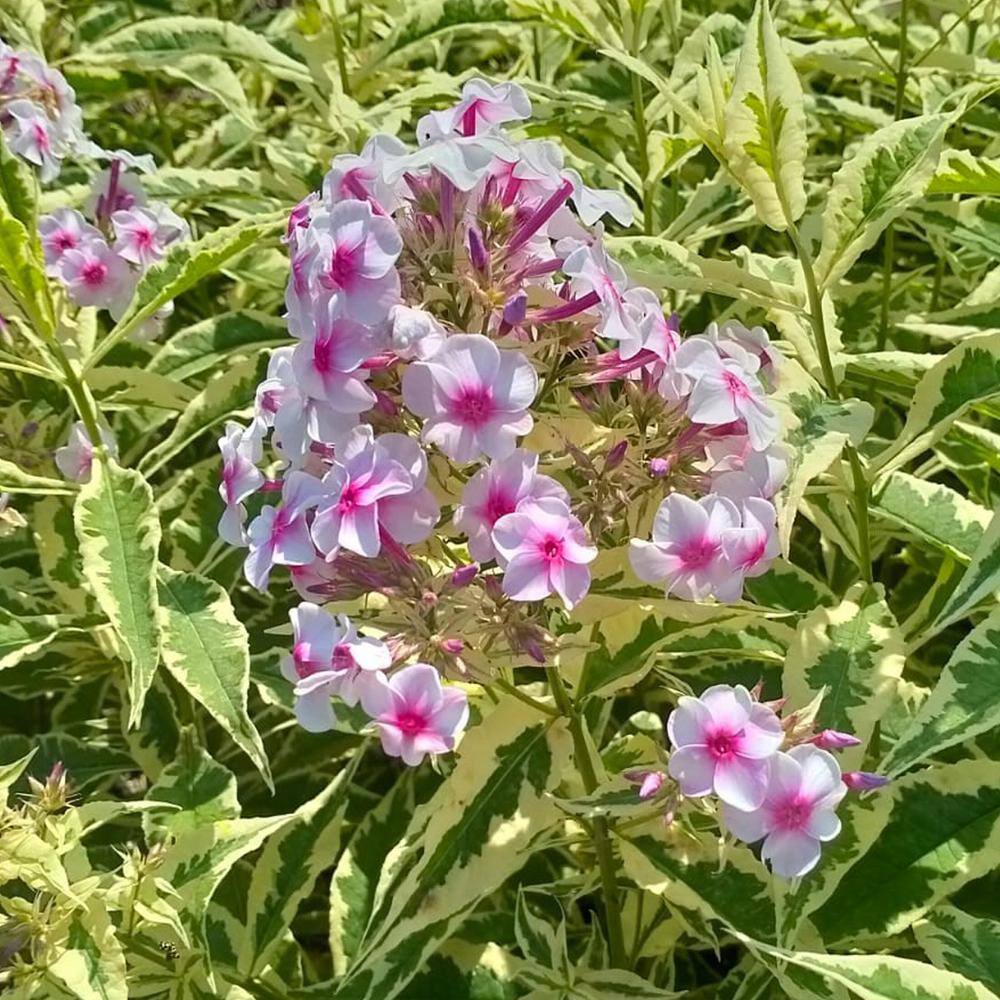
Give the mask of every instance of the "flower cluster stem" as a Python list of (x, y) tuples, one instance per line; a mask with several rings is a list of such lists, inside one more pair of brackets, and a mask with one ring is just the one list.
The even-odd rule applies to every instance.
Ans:
[[(616, 868), (607, 821), (602, 817), (597, 817), (591, 822), (592, 840), (598, 862), (604, 905), (611, 965), (617, 968), (626, 968), (627, 959)], [(574, 745), (574, 756), (586, 793), (591, 793), (597, 788), (598, 779), (582, 717), (572, 700), (556, 667), (548, 666), (546, 670), (548, 682), (558, 709), (567, 718)]]

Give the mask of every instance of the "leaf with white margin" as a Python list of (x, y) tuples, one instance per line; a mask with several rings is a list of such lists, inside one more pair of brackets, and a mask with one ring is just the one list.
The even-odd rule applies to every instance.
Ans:
[(880, 765), (880, 769), (889, 775), (898, 775), (936, 753), (971, 739), (1000, 725), (1000, 607), (965, 637), (951, 655), (930, 695)]
[(802, 215), (806, 204), (804, 172), (807, 149), (806, 123), (801, 83), (776, 31), (771, 17), (769, 0), (757, 0), (747, 28), (725, 114), (723, 144), (728, 167), (753, 200), (759, 219), (775, 231), (784, 231)]
[(548, 794), (566, 774), (571, 744), (564, 720), (548, 719), (524, 704), (512, 699), (502, 702), (463, 738), (456, 767), (428, 802), (417, 809), (402, 840), (386, 860), (384, 876), (377, 889), (374, 910), (358, 955), (334, 995), (339, 1000), (390, 1000), (399, 993), (431, 954), (486, 895), (523, 866), (539, 842), (562, 817)]
[(916, 387), (902, 433), (872, 462), (872, 473), (896, 468), (911, 460), (929, 447), (939, 438), (972, 406), (1000, 395), (1000, 332), (975, 336), (963, 341), (938, 360), (924, 375)]
[(127, 652), (129, 673), (129, 726), (135, 726), (141, 717), (144, 700), (160, 658), (160, 637), (156, 583), (156, 567), (161, 531), (151, 488), (139, 472), (122, 468), (110, 457), (102, 456), (94, 461), (90, 481), (82, 487), (74, 509), (74, 520), (86, 579)]
[(979, 603), (1000, 589), (1000, 507), (982, 537), (969, 565), (960, 579), (955, 589), (940, 609), (934, 621), (934, 630), (938, 631), (963, 618)]
[(825, 692), (815, 722), (816, 730), (831, 729), (854, 734), (861, 742), (860, 746), (847, 749), (840, 754), (846, 770), (859, 766), (876, 724), (890, 706), (905, 660), (903, 639), (893, 615), (886, 602), (882, 585), (858, 582), (848, 590), (838, 607), (816, 609), (800, 621), (786, 658), (782, 680), (782, 692), (792, 706), (803, 707), (821, 692)]
[(1000, 158), (978, 157), (966, 150), (949, 149), (942, 154), (941, 162), (927, 189), (927, 194), (960, 194), (1000, 196)]
[(995, 991), (1000, 989), (1000, 921), (968, 914), (952, 906), (940, 906), (929, 912), (925, 919), (914, 925), (913, 931), (918, 943), (932, 963), (936, 966), (981, 982)]
[(829, 288), (843, 276), (863, 252), (873, 246), (886, 227), (921, 198), (935, 171), (945, 133), (954, 116), (940, 114), (910, 118), (890, 124), (866, 137), (834, 176), (823, 217), (823, 234), (816, 266), (817, 279), (821, 289)]
[(1000, 847), (1000, 763), (986, 760), (966, 760), (910, 774), (876, 793), (891, 799), (890, 817), (868, 849), (841, 879), (834, 892), (810, 918), (828, 946), (900, 933), (958, 888), (994, 869)]
[(46, 971), (64, 989), (79, 1000), (127, 1000), (126, 967), (125, 956), (103, 902), (97, 894), (88, 900), (84, 909), (74, 911), (67, 917), (65, 929), (66, 937)]

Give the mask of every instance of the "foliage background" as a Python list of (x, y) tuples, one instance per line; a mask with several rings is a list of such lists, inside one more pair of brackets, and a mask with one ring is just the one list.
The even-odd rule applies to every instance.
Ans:
[[(793, 239), (740, 158), (723, 108), (751, 16), (749, 3), (564, 0), (418, 0), (414, 3), (64, 3), (0, 0), (3, 38), (44, 53), (75, 86), (89, 132), (105, 147), (154, 152), (161, 167), (146, 186), (189, 220), (200, 243), (145, 282), (126, 322), (110, 337), (86, 311), (57, 319), (71, 362), (114, 425), (122, 459), (81, 493), (57, 478), (51, 457), (75, 417), (61, 383), (10, 366), (34, 355), (12, 326), (0, 360), (0, 485), (27, 520), (0, 541), (0, 762), (0, 784), (12, 797), (0, 823), (0, 881), (6, 882), (0, 951), (19, 996), (78, 996), (597, 997), (683, 995), (694, 997), (974, 997), (999, 988), (1000, 652), (1000, 524), (994, 517), (1000, 383), (1000, 104), (1000, 44), (995, 0), (783, 0), (773, 12), (788, 64), (775, 58), (765, 103), (800, 117), (809, 147)], [(217, 434), (225, 417), (245, 411), (270, 349), (287, 339), (280, 316), (288, 263), (277, 239), (289, 207), (319, 185), (330, 158), (382, 130), (410, 138), (419, 113), (448, 102), (470, 74), (518, 78), (535, 103), (529, 135), (558, 138), (589, 183), (625, 190), (642, 222), (613, 242), (632, 273), (661, 290), (691, 331), (725, 315), (774, 327), (800, 364), (783, 402), (796, 464), (782, 503), (788, 556), (734, 608), (608, 597), (590, 608), (598, 650), (567, 670), (609, 778), (645, 756), (678, 689), (764, 679), (766, 694), (804, 704), (825, 685), (821, 723), (870, 736), (864, 765), (899, 778), (887, 793), (850, 802), (841, 838), (802, 886), (777, 885), (745, 848), (721, 847), (697, 816), (678, 833), (627, 809), (579, 801), (567, 732), (511, 701), (470, 732), (459, 761), (405, 775), (349, 730), (313, 737), (292, 725), (289, 691), (276, 670), (289, 609), (241, 584), (239, 554), (217, 543)], [(38, 212), (83, 200), (88, 177), (71, 163), (35, 203), (31, 178), (4, 152), (4, 286), (34, 297), (20, 235)], [(639, 979), (608, 970), (586, 825), (596, 814), (612, 818), (631, 968)], [(42, 781), (58, 759), (70, 770), (74, 808), (48, 810), (43, 793), (18, 807), (29, 775)], [(129, 343), (127, 327), (172, 297), (178, 307), (162, 344)], [(770, 119), (760, 136), (799, 143), (793, 126)], [(123, 621), (123, 587), (143, 595), (144, 608)], [(779, 168), (788, 152), (776, 141), (761, 156)], [(143, 671), (150, 685), (141, 719), (134, 709)], [(824, 281), (810, 289), (803, 251)], [(831, 356), (815, 347), (821, 315)]]

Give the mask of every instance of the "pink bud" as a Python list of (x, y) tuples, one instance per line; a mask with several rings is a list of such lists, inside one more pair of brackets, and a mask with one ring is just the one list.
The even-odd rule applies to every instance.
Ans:
[(871, 791), (885, 786), (892, 781), (889, 777), (870, 772), (857, 771), (843, 773), (842, 780), (853, 791)]
[(467, 231), (467, 237), (470, 261), (475, 270), (484, 275), (488, 273), (489, 267), (489, 255), (484, 242), (482, 234), (476, 224), (470, 224)]
[(468, 585), (476, 576), (479, 570), (478, 563), (472, 563), (456, 568), (453, 572), (450, 579), (450, 585), (456, 588), (460, 588)]
[(647, 774), (643, 780), (638, 793), (640, 798), (644, 800), (653, 797), (660, 789), (664, 781), (664, 777), (663, 773), (654, 771)]
[(519, 325), (524, 322), (526, 316), (527, 306), (527, 294), (523, 291), (519, 291), (509, 298), (505, 304), (503, 310), (503, 318), (504, 322), (513, 327)]
[(525, 652), (537, 663), (542, 664), (546, 662), (545, 652), (540, 642), (535, 637), (526, 637), (521, 644)]
[(853, 735), (829, 729), (820, 732), (807, 741), (825, 750), (838, 750), (860, 745), (861, 741)]
[(611, 471), (620, 466), (623, 462), (628, 449), (628, 442), (625, 439), (613, 447), (608, 453), (604, 463), (604, 472)]
[(663, 478), (670, 472), (670, 462), (667, 458), (657, 457), (650, 460), (648, 467), (649, 475), (654, 478)]
[(432, 591), (428, 590), (421, 595), (421, 603), (428, 607), (435, 607), (439, 601), (438, 595)]
[(461, 654), (464, 650), (464, 642), (460, 639), (452, 637), (441, 640), (440, 645), (441, 650), (448, 655), (457, 656)]

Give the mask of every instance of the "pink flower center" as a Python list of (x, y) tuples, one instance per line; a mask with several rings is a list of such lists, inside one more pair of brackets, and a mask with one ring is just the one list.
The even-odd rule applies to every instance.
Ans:
[(293, 659), (295, 671), (300, 678), (305, 678), (323, 669), (324, 664), (319, 661), (312, 659), (312, 652), (310, 644), (304, 641), (295, 644), (293, 651)]
[(50, 148), (50, 142), (47, 130), (42, 123), (38, 122), (33, 125), (34, 138), (39, 150), (46, 153)]
[(333, 334), (331, 330), (328, 335), (317, 337), (314, 342), (313, 359), (315, 370), (325, 376), (334, 370), (333, 359), (335, 343)]
[(353, 512), (361, 503), (361, 487), (358, 483), (350, 482), (344, 488), (338, 502), (338, 509), (341, 514), (347, 514)]
[(396, 715), (392, 721), (392, 724), (403, 733), (412, 736), (422, 732), (427, 728), (427, 719), (423, 714), (412, 710), (406, 710)]
[(61, 252), (75, 248), (78, 244), (77, 236), (68, 230), (59, 230), (55, 235), (53, 239), (53, 244), (56, 249)]
[(727, 759), (732, 757), (737, 751), (739, 744), (738, 735), (724, 730), (717, 730), (707, 736), (706, 745), (711, 755), (717, 759)]
[(763, 557), (766, 551), (767, 541), (766, 537), (762, 533), (759, 537), (753, 548), (749, 550), (746, 556), (740, 564), (741, 568), (746, 569), (754, 567)]
[(108, 269), (104, 263), (98, 260), (90, 260), (85, 264), (81, 270), (81, 277), (85, 284), (91, 287), (98, 287), (102, 285), (107, 277)]
[(495, 487), (490, 490), (485, 507), (485, 520), (492, 526), (501, 517), (516, 510), (516, 501), (499, 487)]
[(730, 371), (724, 371), (722, 376), (727, 392), (735, 399), (744, 399), (749, 398), (750, 392), (746, 384)]
[(563, 553), (563, 540), (553, 536), (547, 536), (542, 542), (540, 546), (540, 550), (543, 557), (551, 562), (561, 560)]
[(773, 820), (779, 829), (788, 830), (798, 830), (805, 826), (811, 816), (812, 806), (810, 802), (797, 795), (782, 800), (772, 808)]
[(701, 569), (711, 563), (718, 553), (719, 545), (716, 541), (706, 536), (702, 536), (684, 543), (677, 554), (687, 569)]
[(494, 410), (492, 392), (488, 386), (480, 385), (463, 387), (461, 394), (451, 403), (451, 414), (461, 423), (471, 427), (478, 427), (486, 423), (493, 414)]
[(154, 238), (153, 232), (148, 227), (139, 227), (134, 230), (134, 236), (137, 246), (141, 249), (148, 249), (153, 246)]
[(346, 643), (338, 643), (334, 649), (332, 664), (334, 670), (339, 671), (344, 671), (352, 669), (355, 665), (354, 660), (349, 647)]
[(350, 247), (343, 245), (336, 245), (332, 253), (329, 267), (324, 277), (324, 283), (333, 288), (346, 289), (352, 284), (357, 274), (357, 259), (361, 247)]

